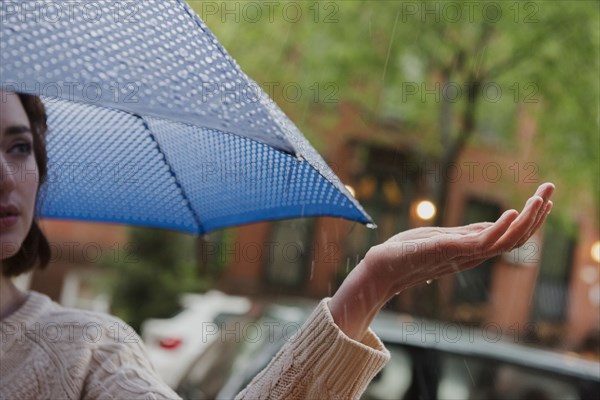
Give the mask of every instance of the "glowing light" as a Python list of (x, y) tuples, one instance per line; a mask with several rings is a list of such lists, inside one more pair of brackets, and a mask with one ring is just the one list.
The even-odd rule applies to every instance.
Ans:
[(346, 188), (350, 193), (354, 198), (355, 196), (355, 190), (352, 186), (348, 185), (345, 185)]
[(433, 218), (435, 216), (436, 212), (436, 208), (435, 206), (432, 202), (427, 200), (423, 200), (418, 203), (416, 208), (416, 212), (418, 217), (423, 220), (429, 220)]
[(595, 261), (600, 263), (600, 241), (597, 241), (592, 245), (591, 250), (591, 255), (592, 257)]

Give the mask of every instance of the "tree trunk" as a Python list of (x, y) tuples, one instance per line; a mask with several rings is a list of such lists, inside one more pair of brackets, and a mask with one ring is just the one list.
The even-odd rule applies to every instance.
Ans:
[[(446, 208), (448, 204), (449, 186), (450, 183), (448, 179), (450, 168), (456, 164), (468, 141), (475, 131), (475, 122), (476, 108), (481, 82), (476, 80), (469, 83), (467, 90), (467, 103), (462, 128), (457, 138), (452, 142), (450, 141), (451, 121), (451, 108), (450, 103), (446, 100), (442, 100), (440, 120), (442, 124), (441, 129), (442, 142), (445, 149), (441, 159), (439, 181), (435, 195), (435, 202), (438, 208), (434, 223), (435, 226), (443, 226), (447, 225), (446, 214)], [(437, 282), (433, 282), (430, 286), (424, 287), (420, 296), (423, 309), (422, 314), (428, 317), (439, 319), (443, 311), (440, 305), (440, 301), (439, 294), (440, 290)]]
[[(464, 116), (463, 126), (460, 133), (455, 141), (451, 142), (445, 138), (450, 128), (444, 126), (441, 128), (442, 136), (442, 140), (445, 149), (441, 159), (439, 175), (440, 179), (436, 189), (435, 198), (438, 209), (434, 222), (435, 226), (443, 226), (447, 225), (446, 216), (446, 209), (449, 191), (449, 172), (451, 167), (456, 165), (465, 146), (468, 141), (473, 134), (475, 129), (475, 117), (477, 101), (481, 84), (478, 80), (470, 83), (467, 92), (467, 105)], [(450, 107), (448, 101), (444, 100), (442, 102), (441, 119), (443, 123), (451, 123), (451, 117), (449, 111), (445, 109)]]

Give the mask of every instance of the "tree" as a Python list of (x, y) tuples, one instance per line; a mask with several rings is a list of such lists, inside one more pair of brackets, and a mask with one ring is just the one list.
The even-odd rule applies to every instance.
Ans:
[[(467, 144), (481, 139), (482, 126), (490, 121), (495, 123), (495, 142), (509, 151), (519, 145), (513, 138), (515, 113), (524, 106), (538, 121), (537, 149), (542, 177), (562, 183), (557, 198), (563, 204), (578, 201), (568, 194), (580, 190), (592, 193), (598, 202), (599, 184), (599, 60), (600, 34), (599, 3), (594, 1), (551, 1), (505, 2), (482, 1), (445, 2), (424, 0), (416, 2), (384, 1), (295, 2), (294, 6), (284, 3), (269, 9), (262, 3), (260, 15), (243, 3), (228, 14), (222, 9), (209, 12), (199, 3), (192, 4), (245, 71), (267, 89), (273, 89), (273, 83), (296, 83), (307, 95), (292, 103), (283, 92), (267, 90), (293, 118), (316, 146), (326, 143), (313, 132), (317, 129), (302, 117), (316, 109), (332, 109), (323, 97), (327, 84), (332, 84), (337, 99), (356, 102), (370, 115), (380, 118), (397, 117), (419, 134), (422, 151), (440, 160), (440, 177), (449, 176), (445, 172), (458, 158)], [(434, 187), (437, 204), (446, 204), (448, 182), (442, 178)], [(444, 222), (442, 205), (436, 224)], [(314, 97), (315, 84), (321, 95)]]
[(118, 262), (109, 259), (105, 261), (113, 268), (113, 277), (111, 285), (112, 297), (111, 312), (121, 318), (130, 325), (139, 333), (143, 322), (149, 318), (168, 318), (180, 311), (179, 296), (185, 292), (199, 291), (206, 289), (207, 283), (198, 274), (193, 248), (194, 240), (191, 235), (165, 230), (145, 228), (131, 228), (131, 246), (124, 250), (127, 254), (118, 257)]

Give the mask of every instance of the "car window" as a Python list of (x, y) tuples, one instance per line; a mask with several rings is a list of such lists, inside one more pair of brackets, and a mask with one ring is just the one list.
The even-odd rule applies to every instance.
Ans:
[(373, 380), (363, 395), (362, 400), (388, 400), (392, 399), (407, 400), (415, 398), (424, 399), (513, 399), (534, 400), (583, 399), (596, 398), (600, 390), (600, 383), (575, 377), (558, 374), (490, 359), (449, 353), (427, 348), (420, 348), (395, 344), (385, 344), (391, 354), (391, 360)]

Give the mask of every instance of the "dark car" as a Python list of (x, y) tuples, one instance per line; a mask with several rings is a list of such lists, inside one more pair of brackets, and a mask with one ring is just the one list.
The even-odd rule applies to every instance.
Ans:
[[(369, 400), (413, 399), (597, 399), (600, 392), (600, 363), (581, 359), (573, 355), (532, 348), (498, 338), (497, 331), (463, 326), (456, 324), (415, 319), (410, 316), (381, 312), (371, 326), (392, 354), (391, 360), (373, 380), (362, 397)], [(182, 397), (189, 399), (231, 399), (245, 387), (268, 363), (275, 354), (293, 335), (308, 316), (311, 307), (288, 307), (271, 305), (264, 308), (259, 317), (221, 316), (219, 323), (225, 333), (210, 351), (204, 353), (186, 375), (177, 390)]]
[(382, 314), (373, 322), (372, 327), (392, 354), (391, 360), (370, 385), (364, 395), (364, 399), (557, 399), (597, 399), (600, 392), (600, 363), (579, 358), (574, 355), (554, 352), (521, 345), (502, 337), (500, 327), (494, 323), (479, 329), (447, 322), (428, 321), (395, 314)]

